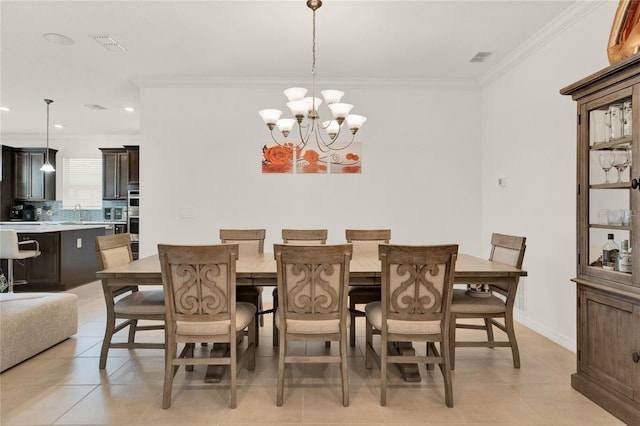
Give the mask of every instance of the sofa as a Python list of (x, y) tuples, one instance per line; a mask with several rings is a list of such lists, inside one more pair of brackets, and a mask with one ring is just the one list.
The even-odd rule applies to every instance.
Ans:
[(0, 372), (4, 371), (13, 366), (45, 350), (77, 333), (78, 325), (77, 295), (68, 293), (0, 293)]

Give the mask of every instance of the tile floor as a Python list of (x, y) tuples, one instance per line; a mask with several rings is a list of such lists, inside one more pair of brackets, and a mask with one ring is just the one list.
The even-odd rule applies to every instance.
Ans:
[[(620, 425), (620, 421), (571, 388), (570, 375), (575, 369), (575, 355), (521, 325), (517, 328), (522, 360), (522, 369), (513, 369), (509, 349), (463, 348), (459, 350), (454, 375), (454, 409), (444, 405), (442, 378), (438, 370), (428, 371), (421, 366), (422, 382), (406, 384), (393, 367), (390, 372), (391, 385), (388, 391), (388, 406), (379, 406), (379, 368), (368, 370), (364, 367), (362, 318), (358, 320), (359, 331), (357, 348), (350, 350), (350, 406), (346, 408), (341, 405), (339, 371), (336, 366), (316, 365), (288, 367), (284, 406), (276, 407), (277, 352), (271, 345), (271, 322), (268, 318), (262, 331), (255, 372), (242, 369), (239, 377), (238, 408), (233, 410), (228, 407), (228, 374), (221, 384), (207, 384), (203, 382), (204, 369), (197, 367), (191, 372), (179, 371), (174, 382), (172, 408), (161, 410), (163, 378), (163, 353), (159, 350), (111, 350), (106, 370), (97, 369), (105, 315), (101, 291), (97, 282), (73, 290), (79, 297), (79, 331), (72, 338), (0, 374), (0, 417), (2, 425), (243, 425), (269, 424), (304, 425), (356, 424), (379, 425), (432, 425)], [(294, 351), (325, 352), (324, 343), (300, 344)], [(152, 332), (151, 340), (162, 339), (162, 333)]]

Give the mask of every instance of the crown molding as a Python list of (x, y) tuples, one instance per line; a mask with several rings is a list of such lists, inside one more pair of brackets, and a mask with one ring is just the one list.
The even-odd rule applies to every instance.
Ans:
[(578, 0), (566, 10), (555, 18), (492, 68), (485, 73), (477, 80), (480, 87), (484, 87), (519, 64), (531, 55), (547, 44), (596, 9), (607, 3), (607, 0)]
[[(140, 133), (130, 134), (75, 134), (56, 135), (50, 138), (50, 145), (58, 141), (64, 142), (69, 141), (85, 141), (83, 142), (94, 141), (98, 142), (103, 141), (130, 143), (141, 140)], [(45, 133), (1, 133), (3, 144), (10, 146), (12, 142), (30, 142), (38, 140), (44, 140)]]
[[(292, 78), (288, 79), (250, 78), (216, 77), (204, 75), (157, 75), (153, 76), (136, 76), (132, 78), (132, 82), (141, 88), (249, 88), (280, 89), (297, 85), (305, 87), (310, 85), (310, 81), (306, 79), (302, 80)], [(479, 90), (480, 86), (475, 79), (372, 79), (364, 78), (360, 79), (328, 79), (316, 80), (316, 86), (337, 86), (341, 87), (371, 89), (390, 88), (394, 89), (437, 88)]]

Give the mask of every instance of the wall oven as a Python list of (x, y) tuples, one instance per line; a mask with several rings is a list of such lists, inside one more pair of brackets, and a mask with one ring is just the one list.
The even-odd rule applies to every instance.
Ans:
[(134, 259), (138, 259), (139, 255), (139, 223), (140, 207), (139, 190), (129, 190), (127, 199), (128, 207), (128, 229), (131, 236), (131, 245), (133, 257)]

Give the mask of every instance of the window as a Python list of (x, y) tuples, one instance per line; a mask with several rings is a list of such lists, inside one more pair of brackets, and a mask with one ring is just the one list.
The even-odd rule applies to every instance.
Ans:
[(63, 209), (73, 209), (76, 204), (80, 204), (83, 209), (102, 209), (102, 158), (73, 158), (63, 157)]

